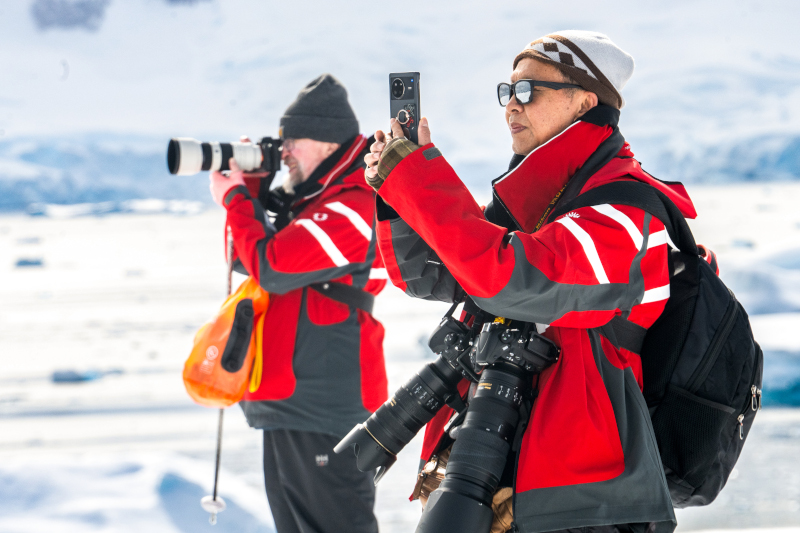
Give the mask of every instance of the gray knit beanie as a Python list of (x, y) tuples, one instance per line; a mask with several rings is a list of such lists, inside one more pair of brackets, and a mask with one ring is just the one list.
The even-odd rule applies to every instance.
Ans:
[(347, 99), (347, 92), (343, 85), (331, 74), (323, 74), (308, 84), (298, 95), (296, 99), (286, 110), (280, 121), (280, 136), (285, 139), (290, 138), (294, 139), (307, 138), (325, 142), (330, 142), (342, 144), (359, 134), (359, 125), (354, 112)]
[(620, 109), (626, 104), (620, 92), (634, 72), (634, 59), (614, 43), (605, 35), (597, 32), (578, 30), (565, 30), (553, 33), (532, 42), (516, 56), (513, 65), (515, 69), (521, 59), (529, 57), (554, 66), (576, 81), (586, 90), (596, 93), (600, 102)]

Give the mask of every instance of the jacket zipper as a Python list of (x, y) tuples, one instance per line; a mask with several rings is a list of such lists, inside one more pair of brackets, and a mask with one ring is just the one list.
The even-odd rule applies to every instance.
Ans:
[(721, 327), (717, 332), (701, 363), (687, 386), (687, 391), (694, 394), (706, 378), (718, 356), (724, 341), (727, 339), (734, 324), (736, 315), (735, 313), (737, 300), (733, 294), (729, 289), (731, 300), (723, 318), (723, 323)]

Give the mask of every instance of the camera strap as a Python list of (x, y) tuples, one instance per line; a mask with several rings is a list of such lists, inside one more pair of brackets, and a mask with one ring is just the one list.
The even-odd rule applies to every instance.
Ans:
[(371, 314), (373, 310), (375, 297), (371, 293), (353, 286), (335, 282), (322, 282), (309, 285), (309, 287), (333, 300), (361, 310)]

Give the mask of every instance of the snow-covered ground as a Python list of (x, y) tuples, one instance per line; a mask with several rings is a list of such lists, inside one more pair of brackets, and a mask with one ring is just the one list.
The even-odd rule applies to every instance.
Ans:
[[(225, 269), (222, 250), (223, 213), (217, 209), (191, 215), (159, 214), (117, 214), (68, 218), (0, 216), (0, 503), (0, 532), (213, 532), (198, 501), (211, 491), (217, 411), (194, 406), (183, 391), (180, 372), (195, 330), (216, 310), (225, 293)], [(767, 353), (767, 379), (800, 388), (800, 303), (796, 295), (800, 241), (799, 184), (690, 188), (702, 217), (692, 224), (698, 240), (718, 251), (724, 276), (747, 306), (764, 306), (751, 318), (756, 335)], [(708, 508), (678, 512), (681, 530), (758, 530), (773, 533), (800, 533), (800, 409), (768, 408), (759, 414), (734, 475), (718, 500)], [(227, 409), (220, 489), (229, 506), (215, 526), (217, 531), (268, 532), (273, 530), (263, 490), (259, 432), (248, 428), (238, 408)], [(407, 298), (391, 286), (377, 300), (376, 314), (387, 327), (386, 348), (392, 390), (429, 359), (422, 345), (446, 306)], [(420, 443), (414, 440), (379, 485), (377, 509), (383, 533), (412, 532), (420, 514), (416, 503), (409, 503)], [(81, 383), (53, 383), (54, 371), (94, 372), (102, 377)], [(748, 277), (760, 271), (775, 287), (760, 300), (766, 285), (748, 285)], [(779, 307), (781, 314), (767, 314), (770, 301)]]

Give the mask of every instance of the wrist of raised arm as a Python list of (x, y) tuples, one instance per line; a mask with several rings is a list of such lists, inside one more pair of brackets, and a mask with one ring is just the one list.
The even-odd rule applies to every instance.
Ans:
[(225, 195), (223, 199), (223, 204), (226, 209), (230, 209), (242, 202), (247, 201), (252, 199), (247, 187), (243, 185), (238, 185), (231, 188)]

